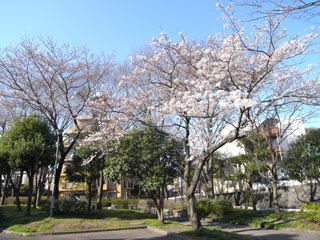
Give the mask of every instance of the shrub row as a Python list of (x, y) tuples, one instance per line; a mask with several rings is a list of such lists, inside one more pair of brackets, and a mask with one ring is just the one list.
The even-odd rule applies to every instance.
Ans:
[[(63, 199), (59, 200), (55, 200), (55, 210), (54, 214), (57, 215), (73, 213), (81, 213), (85, 211), (86, 211), (88, 202), (86, 201), (82, 201), (71, 199)], [(137, 199), (115, 199), (111, 198), (113, 199), (106, 199), (102, 200), (102, 207), (109, 207), (114, 204), (116, 208), (123, 208), (128, 209), (129, 205), (137, 205), (139, 200)], [(40, 202), (40, 205), (44, 211), (50, 212), (50, 203), (51, 205), (50, 199), (45, 199)], [(94, 201), (91, 203), (95, 203)]]
[[(85, 201), (71, 200), (64, 199), (60, 200), (56, 200), (55, 202), (54, 211), (54, 215), (73, 214), (80, 214), (84, 213), (87, 209), (87, 202)], [(50, 211), (50, 200), (45, 200), (40, 202), (43, 210), (46, 211), (49, 215)]]
[[(12, 196), (8, 197), (5, 200), (5, 205), (17, 204), (16, 203), (16, 197), (10, 197)], [(27, 204), (28, 197), (24, 196), (20, 196), (19, 199), (21, 204)], [(45, 196), (42, 196), (42, 200), (44, 200), (49, 199)], [(33, 196), (32, 201), (34, 198)]]
[(303, 209), (302, 216), (303, 216), (305, 220), (318, 223), (320, 222), (320, 203), (316, 203), (312, 202), (313, 203), (306, 203), (301, 206), (301, 209)]
[(223, 200), (204, 200), (197, 202), (196, 207), (198, 216), (201, 218), (203, 218), (209, 215), (215, 215), (219, 217), (220, 217), (227, 213), (232, 211), (233, 209), (232, 203), (231, 201)]
[(108, 198), (110, 199), (106, 199), (102, 200), (102, 206), (105, 207), (110, 207), (111, 205), (115, 205), (119, 207), (120, 208), (128, 208), (128, 205), (131, 204), (138, 204), (139, 199), (128, 199), (112, 198)]

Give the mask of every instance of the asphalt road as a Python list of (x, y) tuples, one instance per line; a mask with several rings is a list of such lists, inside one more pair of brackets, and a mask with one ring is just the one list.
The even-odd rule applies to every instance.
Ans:
[(88, 233), (75, 234), (57, 235), (49, 236), (27, 237), (21, 237), (0, 233), (0, 240), (79, 240), (85, 239), (90, 240), (133, 240), (168, 240), (173, 238), (168, 236), (164, 236), (158, 233), (152, 232), (146, 229), (140, 229), (138, 230), (132, 230), (110, 231), (106, 232)]

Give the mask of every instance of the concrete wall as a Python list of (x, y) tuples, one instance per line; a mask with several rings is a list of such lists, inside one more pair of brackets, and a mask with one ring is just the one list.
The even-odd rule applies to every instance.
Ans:
[[(306, 184), (288, 184), (284, 183), (278, 190), (279, 196), (279, 203), (281, 208), (298, 208), (304, 203), (310, 201), (310, 184), (304, 183)], [(268, 188), (263, 188), (258, 191), (256, 191), (258, 195), (258, 199), (257, 207), (262, 208), (266, 208), (270, 207), (270, 193)], [(184, 198), (177, 197), (179, 198), (170, 198), (170, 200), (165, 202), (165, 207), (170, 209), (175, 207), (176, 205), (180, 205), (185, 204)], [(235, 192), (231, 193), (227, 193), (216, 195), (216, 198), (222, 200), (227, 200), (232, 201), (235, 206)], [(245, 197), (243, 192), (240, 196), (240, 202), (241, 206), (246, 206), (246, 204), (251, 207), (251, 203), (245, 202)], [(315, 199), (320, 199), (320, 184), (314, 186), (317, 186)], [(200, 197), (198, 195), (196, 198), (200, 200), (206, 199), (205, 195)]]

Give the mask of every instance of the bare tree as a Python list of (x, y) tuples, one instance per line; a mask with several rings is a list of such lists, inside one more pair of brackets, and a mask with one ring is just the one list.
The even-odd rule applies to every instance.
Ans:
[[(77, 119), (81, 114), (85, 114), (88, 100), (96, 93), (97, 87), (100, 83), (104, 81), (112, 66), (110, 57), (106, 57), (103, 55), (94, 55), (85, 47), (78, 47), (72, 48), (65, 44), (60, 46), (50, 38), (40, 38), (38, 42), (28, 39), (24, 39), (16, 46), (5, 48), (2, 52), (0, 63), (0, 79), (1, 89), (0, 94), (9, 102), (20, 101), (25, 104), (33, 111), (41, 113), (48, 121), (57, 134), (59, 143), (59, 156), (54, 185), (55, 196), (58, 198), (58, 188), (60, 176), (65, 158), (76, 142), (82, 130), (78, 123)], [(64, 133), (72, 123), (75, 127), (77, 132), (76, 136), (67, 143), (64, 141)]]

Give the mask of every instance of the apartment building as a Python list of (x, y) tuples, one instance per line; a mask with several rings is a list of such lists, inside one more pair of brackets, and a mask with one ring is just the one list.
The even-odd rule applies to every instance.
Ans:
[[(103, 186), (103, 198), (127, 198), (135, 194), (137, 194), (139, 186), (139, 182), (136, 178), (130, 177), (122, 177), (120, 183), (106, 182)], [(68, 155), (65, 161), (61, 175), (59, 185), (59, 193), (61, 197), (80, 196), (82, 199), (87, 193), (87, 183), (80, 183), (72, 182), (68, 181), (66, 174), (66, 166), (71, 163), (75, 151), (73, 148)], [(92, 127), (93, 129), (94, 120), (92, 117), (84, 116), (78, 117), (79, 126), (86, 131), (91, 131)], [(66, 133), (66, 145), (70, 144), (76, 135), (77, 130), (75, 126), (71, 126), (69, 130)], [(92, 187), (92, 197), (96, 197), (98, 193), (97, 184), (94, 183)]]

